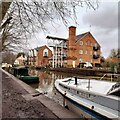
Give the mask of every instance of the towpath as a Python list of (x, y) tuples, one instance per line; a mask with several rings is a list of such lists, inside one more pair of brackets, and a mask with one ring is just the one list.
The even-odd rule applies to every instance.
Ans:
[(32, 118), (47, 119), (62, 119), (67, 118), (76, 119), (80, 118), (75, 114), (59, 105), (59, 104), (46, 97), (45, 96), (40, 94), (28, 85), (21, 81), (16, 78), (10, 74), (0, 68), (0, 88), (2, 92), (0, 95), (0, 109), (0, 117), (4, 119), (8, 118), (9, 119), (14, 118), (19, 119), (23, 118), (28, 119)]

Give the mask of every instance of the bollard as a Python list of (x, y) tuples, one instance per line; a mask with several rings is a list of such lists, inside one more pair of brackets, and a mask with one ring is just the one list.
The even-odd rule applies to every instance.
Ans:
[(77, 77), (75, 77), (75, 85), (77, 85)]

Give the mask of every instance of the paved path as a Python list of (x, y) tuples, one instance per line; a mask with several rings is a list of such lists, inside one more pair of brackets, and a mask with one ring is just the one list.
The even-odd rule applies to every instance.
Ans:
[(38, 92), (36, 91), (28, 85), (17, 79), (13, 76), (6, 72), (0, 69), (0, 71), (2, 74), (2, 81), (0, 78), (0, 83), (2, 83), (2, 97), (1, 96), (0, 98), (2, 98), (2, 116), (3, 120), (5, 118), (17, 118), (15, 119), (22, 118), (27, 118), (25, 119), (33, 118), (37, 118), (42, 119), (42, 118), (46, 119), (50, 118), (55, 119), (59, 119), (57, 120), (64, 118), (70, 118), (74, 119), (79, 117), (78, 116), (66, 109), (56, 103), (50, 99), (42, 95), (37, 96), (38, 94)]

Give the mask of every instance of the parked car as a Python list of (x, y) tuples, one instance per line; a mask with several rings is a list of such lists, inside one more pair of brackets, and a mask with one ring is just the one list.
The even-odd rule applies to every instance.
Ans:
[(80, 64), (76, 67), (81, 68), (93, 68), (93, 65), (89, 62), (81, 62), (83, 63), (78, 63)]
[(84, 67), (87, 68), (93, 68), (92, 64), (89, 62), (85, 62)]

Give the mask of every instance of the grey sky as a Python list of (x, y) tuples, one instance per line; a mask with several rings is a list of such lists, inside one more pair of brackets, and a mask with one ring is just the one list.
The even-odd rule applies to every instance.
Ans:
[[(102, 2), (101, 4), (100, 2), (99, 8), (96, 10), (95, 11), (91, 9), (90, 10), (85, 8), (79, 8), (77, 14), (77, 18), (78, 26), (77, 24), (76, 26), (74, 22), (70, 20), (70, 22), (68, 25), (68, 26), (72, 26), (74, 25), (78, 28), (76, 28), (77, 35), (82, 33), (90, 31), (95, 38), (101, 46), (102, 50), (102, 54), (104, 57), (108, 57), (109, 53), (110, 55), (110, 50), (114, 48), (114, 49), (118, 48), (118, 2)], [(34, 37), (30, 39), (34, 42), (30, 42), (33, 43), (29, 46), (32, 48), (46, 44), (47, 44), (46, 36), (49, 35), (61, 37), (66, 38), (68, 37), (68, 28), (65, 27), (62, 23), (63, 22), (58, 22), (56, 19), (56, 24), (50, 25), (52, 24), (48, 23), (47, 24), (48, 28), (49, 28), (47, 33), (45, 33), (41, 32), (41, 31), (37, 33), (37, 37), (36, 38)], [(52, 26), (54, 25), (54, 27)]]

